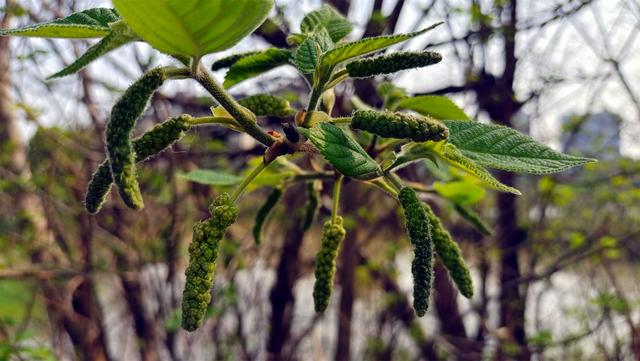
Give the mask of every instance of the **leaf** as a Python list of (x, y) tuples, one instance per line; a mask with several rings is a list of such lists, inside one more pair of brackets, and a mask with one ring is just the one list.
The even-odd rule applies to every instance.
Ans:
[(251, 78), (275, 68), (289, 63), (292, 55), (290, 50), (287, 49), (271, 48), (259, 53), (244, 57), (232, 65), (227, 73), (223, 84), (225, 88), (229, 88), (247, 79)]
[(113, 0), (115, 7), (133, 30), (156, 49), (172, 55), (187, 55), (197, 58), (207, 54), (227, 49), (237, 44), (240, 40), (254, 31), (266, 18), (273, 6), (273, 0), (139, 0), (135, 1), (127, 0)]
[(450, 142), (456, 146), (466, 157), (483, 166), (515, 172), (539, 174), (554, 173), (576, 166), (592, 162), (596, 160), (559, 153), (512, 128), (494, 124), (486, 124), (468, 121), (451, 121), (444, 121), (450, 131)]
[(137, 35), (130, 31), (122, 30), (115, 30), (92, 46), (82, 55), (76, 60), (62, 70), (48, 77), (47, 79), (52, 79), (74, 74), (95, 60), (113, 50), (138, 39)]
[(476, 211), (469, 207), (458, 204), (454, 204), (454, 208), (463, 219), (469, 223), (478, 231), (482, 234), (489, 236), (493, 233), (491, 229), (484, 221)]
[(211, 67), (211, 71), (215, 71), (226, 68), (230, 68), (234, 64), (242, 58), (260, 53), (260, 51), (250, 51), (248, 52), (232, 54), (228, 56), (219, 59), (214, 62)]
[(405, 89), (400, 87), (396, 86), (390, 82), (380, 82), (377, 88), (377, 93), (383, 100), (386, 109), (393, 111), (397, 109), (398, 105), (403, 99), (407, 98), (407, 94)]
[(115, 10), (106, 8), (95, 8), (80, 12), (74, 13), (67, 17), (44, 23), (13, 29), (0, 29), (0, 36), (6, 36), (10, 35), (14, 36), (56, 38), (89, 38), (102, 37), (111, 33), (110, 23), (120, 20), (119, 16)]
[(330, 35), (328, 31), (323, 27), (318, 27), (315, 31), (311, 36), (318, 44), (320, 48), (322, 53), (326, 52), (334, 48), (335, 44)]
[(442, 197), (448, 199), (457, 204), (468, 205), (477, 203), (485, 197), (486, 190), (473, 183), (462, 181), (454, 181), (452, 182), (434, 182), (433, 186), (436, 192)]
[(306, 15), (303, 19), (300, 26), (302, 32), (307, 33), (314, 32), (317, 27), (321, 26), (325, 28), (333, 41), (333, 42), (337, 42), (343, 38), (351, 32), (353, 27), (349, 20), (347, 19), (335, 9), (329, 5), (325, 5), (321, 9), (313, 11)]
[(179, 174), (179, 177), (186, 179), (192, 182), (203, 184), (211, 185), (224, 186), (229, 186), (237, 184), (241, 182), (242, 178), (234, 175), (214, 170), (201, 169), (197, 169), (189, 172), (185, 174)]
[(389, 35), (366, 38), (358, 41), (346, 43), (333, 49), (323, 55), (321, 61), (323, 65), (331, 67), (349, 59), (365, 55), (376, 51), (381, 50), (398, 43), (405, 41), (422, 34), (438, 26), (443, 23), (437, 23), (429, 27), (416, 32), (396, 35)]
[(452, 101), (448, 98), (443, 96), (420, 96), (403, 99), (399, 104), (398, 107), (415, 111), (423, 115), (428, 115), (441, 120), (449, 119), (460, 120), (469, 120), (468, 115)]
[(429, 159), (436, 163), (435, 154), (433, 148), (435, 143), (431, 142), (426, 143), (412, 143), (402, 146), (401, 151), (395, 155), (395, 158), (393, 162), (386, 170), (398, 169), (407, 166), (412, 163), (422, 159)]
[(341, 173), (346, 176), (358, 179), (367, 180), (373, 179), (382, 176), (382, 171), (380, 167), (352, 137), (342, 129), (330, 123), (322, 123), (310, 129), (298, 128), (318, 149), (325, 159)]
[(312, 37), (307, 37), (295, 52), (293, 61), (296, 66), (302, 73), (308, 74), (314, 72), (318, 62), (318, 59), (320, 55), (322, 50), (319, 43)]
[(505, 185), (498, 180), (487, 170), (462, 154), (453, 144), (442, 144), (443, 145), (434, 148), (438, 156), (457, 168), (461, 169), (483, 181), (487, 185), (497, 190), (514, 194), (521, 195), (520, 191), (512, 187)]

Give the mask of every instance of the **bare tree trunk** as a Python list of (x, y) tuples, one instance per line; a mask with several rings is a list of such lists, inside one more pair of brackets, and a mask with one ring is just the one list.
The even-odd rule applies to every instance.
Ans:
[[(292, 291), (299, 274), (299, 255), (303, 242), (304, 234), (300, 226), (302, 217), (296, 212), (292, 218), (286, 233), (279, 263), (277, 269), (276, 280), (270, 294), (270, 300), (272, 308), (271, 321), (271, 328), (267, 348), (269, 360), (280, 360), (284, 358), (282, 353), (290, 337), (295, 299)], [(284, 202), (289, 209), (300, 209), (302, 197), (298, 196), (302, 193), (300, 184), (289, 188), (285, 197)]]

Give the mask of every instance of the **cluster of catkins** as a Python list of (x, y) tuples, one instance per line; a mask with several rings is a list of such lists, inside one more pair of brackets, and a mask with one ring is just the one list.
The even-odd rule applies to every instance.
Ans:
[[(149, 99), (167, 78), (165, 71), (159, 67), (148, 72), (135, 82), (114, 105), (107, 129), (107, 159), (99, 165), (88, 187), (85, 205), (90, 214), (98, 212), (105, 200), (113, 183), (115, 183), (123, 200), (132, 209), (144, 207), (137, 180), (135, 163), (140, 162), (162, 151), (181, 138), (191, 125), (191, 117), (187, 115), (172, 118), (154, 127), (135, 140), (130, 136), (137, 120), (142, 114)], [(458, 247), (429, 206), (421, 202), (410, 187), (400, 189), (398, 199), (402, 208), (408, 234), (414, 249), (414, 258), (412, 262), (414, 308), (418, 316), (423, 316), (428, 308), (433, 280), (433, 259), (436, 254), (463, 295), (470, 298), (473, 293), (472, 280)], [(183, 294), (182, 309), (182, 327), (192, 332), (202, 325), (210, 301), (216, 262), (221, 241), (227, 229), (236, 219), (238, 211), (234, 203), (227, 194), (221, 194), (210, 206), (211, 218), (196, 223), (193, 228), (193, 240), (189, 247), (190, 260), (186, 272), (186, 283)], [(447, 127), (435, 119), (395, 112), (383, 111), (356, 110), (352, 115), (351, 127), (387, 138), (409, 139), (417, 142), (446, 140), (449, 135)], [(320, 252), (316, 256), (313, 294), (315, 310), (322, 313), (329, 305), (336, 269), (336, 258), (346, 234), (342, 218), (338, 216), (324, 223)], [(240, 104), (259, 116), (288, 116), (293, 112), (286, 100), (266, 94), (259, 94), (239, 100)], [(256, 243), (260, 243), (263, 224), (282, 195), (282, 189), (275, 188), (257, 213), (253, 232)], [(308, 197), (302, 229), (307, 230), (314, 220), (319, 204), (319, 191), (314, 182), (308, 182)], [(371, 61), (383, 67), (393, 59), (382, 56), (351, 63), (347, 69), (352, 76), (365, 76)], [(432, 63), (439, 61), (439, 57), (430, 53), (406, 54), (402, 64)]]
[(181, 138), (190, 127), (190, 116), (184, 115), (170, 119), (156, 126), (137, 139), (131, 139), (131, 134), (136, 123), (143, 113), (148, 101), (155, 91), (163, 84), (167, 77), (163, 68), (156, 68), (146, 73), (129, 87), (114, 105), (111, 114), (106, 133), (107, 143), (107, 159), (97, 167), (89, 184), (85, 198), (85, 207), (89, 213), (94, 214), (100, 210), (109, 193), (112, 183), (115, 183), (123, 200), (128, 207), (135, 209), (141, 209), (144, 205), (137, 180), (135, 163), (143, 161), (165, 149)]

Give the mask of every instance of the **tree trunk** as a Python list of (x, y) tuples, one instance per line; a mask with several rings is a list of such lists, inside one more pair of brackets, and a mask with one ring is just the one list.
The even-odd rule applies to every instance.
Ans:
[[(267, 346), (268, 358), (272, 360), (283, 360), (282, 352), (290, 337), (295, 299), (293, 293), (293, 289), (299, 273), (299, 256), (304, 234), (300, 226), (302, 220), (299, 212), (291, 212), (294, 214), (285, 237), (277, 270), (276, 280), (270, 294), (270, 300), (272, 308), (271, 321), (271, 329)], [(298, 196), (303, 193), (300, 185), (295, 185), (288, 190), (283, 202), (290, 209), (301, 209), (302, 197)]]

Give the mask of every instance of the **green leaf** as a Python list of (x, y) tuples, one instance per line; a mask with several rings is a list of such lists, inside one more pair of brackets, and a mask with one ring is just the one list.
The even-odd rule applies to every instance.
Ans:
[(390, 82), (380, 82), (377, 88), (377, 92), (379, 96), (383, 99), (384, 103), (386, 109), (393, 111), (397, 109), (398, 105), (403, 99), (407, 98), (407, 94), (405, 89), (396, 86)]
[(138, 39), (137, 35), (128, 29), (124, 23), (121, 24), (127, 29), (116, 28), (108, 35), (92, 46), (82, 55), (75, 61), (60, 71), (48, 77), (47, 79), (57, 78), (76, 73), (93, 61), (113, 50)]
[(443, 23), (437, 23), (429, 27), (416, 32), (396, 35), (389, 35), (366, 38), (358, 41), (346, 43), (333, 49), (323, 55), (321, 61), (323, 65), (331, 67), (336, 65), (346, 60), (372, 53), (373, 52), (384, 49), (398, 43), (403, 42), (426, 32), (438, 26)]
[(335, 44), (330, 35), (328, 31), (323, 27), (318, 27), (311, 37), (319, 44), (322, 53), (326, 52), (334, 48)]
[(13, 36), (34, 37), (57, 38), (89, 38), (102, 37), (111, 33), (110, 23), (120, 20), (119, 16), (113, 9), (101, 8), (96, 8), (74, 13), (70, 16), (45, 23), (32, 25), (20, 28), (12, 29), (0, 29), (0, 36)]
[(313, 11), (306, 15), (303, 19), (300, 26), (302, 32), (307, 33), (311, 33), (315, 31), (318, 26), (324, 27), (328, 32), (333, 42), (337, 42), (343, 38), (351, 32), (353, 27), (349, 20), (347, 19), (335, 9), (329, 5), (325, 5), (321, 9)]
[(450, 130), (450, 142), (456, 146), (464, 156), (483, 166), (515, 172), (541, 174), (558, 172), (576, 166), (596, 161), (592, 159), (579, 157), (560, 153), (509, 127), (493, 124), (485, 124), (477, 122), (448, 120), (444, 122)]
[(469, 207), (458, 204), (454, 204), (454, 208), (462, 218), (474, 227), (478, 231), (482, 234), (489, 236), (493, 233), (491, 229), (482, 219), (478, 213)]
[(433, 149), (435, 143), (431, 142), (426, 143), (412, 143), (402, 146), (401, 151), (396, 154), (393, 163), (384, 171), (396, 169), (396, 170), (419, 160), (425, 159), (429, 159), (435, 163), (437, 163), (435, 157), (435, 153)]
[(219, 59), (214, 62), (211, 67), (211, 71), (215, 71), (226, 68), (229, 68), (238, 61), (245, 57), (258, 54), (261, 51), (250, 51), (248, 52), (232, 54), (228, 56)]
[(487, 170), (462, 154), (453, 144), (442, 144), (433, 148), (436, 152), (438, 156), (446, 161), (450, 164), (474, 176), (490, 187), (497, 190), (514, 194), (521, 195), (520, 191), (512, 187), (505, 185), (498, 180)]
[(486, 193), (485, 189), (482, 188), (473, 183), (462, 181), (454, 181), (452, 182), (434, 182), (433, 186), (435, 191), (442, 197), (448, 199), (457, 204), (467, 205), (474, 204), (483, 199)]
[(203, 184), (211, 185), (224, 186), (229, 186), (237, 184), (241, 182), (242, 178), (235, 175), (222, 172), (214, 170), (200, 169), (196, 169), (185, 174), (179, 174), (179, 177), (186, 179), (192, 182)]
[(420, 96), (404, 99), (399, 103), (398, 107), (415, 111), (423, 115), (427, 115), (442, 120), (448, 119), (461, 120), (469, 120), (468, 115), (452, 101), (448, 98), (443, 96)]
[(233, 64), (227, 73), (223, 84), (225, 88), (229, 88), (245, 80), (256, 76), (280, 66), (288, 64), (292, 55), (289, 49), (270, 48), (260, 53), (244, 57)]
[(355, 139), (342, 129), (330, 123), (322, 123), (310, 129), (301, 128), (299, 129), (315, 146), (329, 163), (335, 167), (339, 172), (349, 177), (366, 180), (377, 178), (382, 176), (382, 171), (378, 164), (374, 161), (358, 143)]
[(319, 57), (321, 54), (322, 50), (319, 43), (312, 37), (307, 37), (295, 52), (293, 61), (296, 66), (302, 73), (308, 74), (314, 72), (318, 62)]
[(187, 55), (197, 58), (207, 54), (227, 49), (235, 45), (243, 38), (250, 34), (265, 20), (273, 6), (273, 0), (139, 0), (135, 1), (127, 0), (113, 0), (115, 7), (133, 30), (156, 49), (172, 55)]

